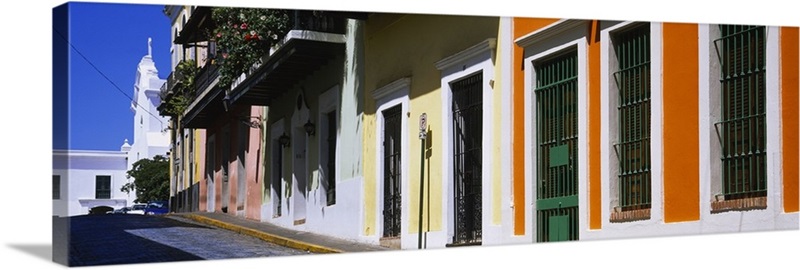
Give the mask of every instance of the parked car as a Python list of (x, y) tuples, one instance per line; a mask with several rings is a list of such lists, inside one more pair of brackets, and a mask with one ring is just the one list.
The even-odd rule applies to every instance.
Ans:
[(144, 215), (145, 213), (145, 209), (147, 208), (147, 204), (134, 204), (129, 211), (125, 212), (128, 214), (135, 214)]
[(147, 204), (147, 206), (145, 210), (145, 215), (160, 215), (165, 214), (169, 212), (169, 209), (168, 202), (164, 201), (154, 201), (156, 202), (151, 202)]
[(123, 207), (119, 209), (115, 209), (115, 210), (110, 213), (112, 214), (125, 214), (132, 209), (130, 208), (132, 207)]

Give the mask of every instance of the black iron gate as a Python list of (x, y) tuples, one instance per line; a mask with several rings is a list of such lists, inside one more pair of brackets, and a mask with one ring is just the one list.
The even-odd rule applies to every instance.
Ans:
[(384, 178), (383, 187), (383, 200), (384, 204), (383, 209), (383, 216), (384, 220), (383, 229), (383, 237), (395, 237), (400, 236), (401, 222), (401, 139), (401, 106), (398, 105), (382, 112), (384, 118), (383, 157), (384, 168), (383, 169)]
[(577, 53), (573, 51), (535, 65), (536, 81), (535, 93), (536, 97), (537, 163), (537, 198), (536, 202), (537, 224), (537, 242), (578, 240), (578, 182), (577, 141), (578, 137), (577, 114), (578, 110), (577, 101), (578, 88), (577, 83)]
[(480, 243), (482, 234), (482, 202), (481, 198), (482, 184), (482, 134), (483, 130), (482, 119), (482, 73), (478, 73), (451, 84), (452, 93), (454, 164), (454, 177), (455, 227), (453, 244), (459, 244)]

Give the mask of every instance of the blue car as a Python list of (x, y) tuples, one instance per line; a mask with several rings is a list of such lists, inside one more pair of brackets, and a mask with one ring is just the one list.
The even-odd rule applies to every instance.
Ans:
[(164, 201), (154, 201), (156, 202), (151, 202), (147, 204), (147, 206), (144, 211), (145, 215), (161, 215), (166, 214), (170, 211), (169, 210), (168, 202)]

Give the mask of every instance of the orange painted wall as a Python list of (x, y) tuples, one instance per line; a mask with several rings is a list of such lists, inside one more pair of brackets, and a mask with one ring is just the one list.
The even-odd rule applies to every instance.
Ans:
[[(525, 134), (524, 129), (525, 125), (524, 102), (525, 93), (523, 63), (524, 52), (523, 48), (515, 45), (513, 48), (512, 75), (513, 86), (512, 93), (512, 123), (513, 127), (512, 142), (512, 149), (513, 170), (512, 174), (513, 184), (513, 201), (515, 206), (514, 211), (514, 235), (522, 235), (525, 233), (525, 196), (526, 192), (525, 181), (525, 168), (527, 164), (525, 157)], [(514, 40), (544, 27), (559, 20), (557, 19), (519, 18), (513, 18), (513, 36)]]
[(589, 219), (588, 224), (590, 229), (601, 229), (602, 225), (601, 214), (601, 195), (600, 148), (601, 119), (600, 100), (601, 94), (600, 71), (600, 21), (595, 20), (590, 23), (587, 40), (588, 48), (588, 99), (589, 121), (588, 140), (589, 144), (588, 161), (589, 178), (588, 185), (589, 193), (588, 197)]
[(699, 70), (698, 61), (698, 28), (697, 24), (663, 23), (663, 135), (664, 181), (664, 219), (667, 223), (671, 222), (694, 221), (700, 219), (699, 176), (699, 106), (697, 100), (699, 88), (698, 74)]
[(799, 44), (798, 27), (781, 27), (781, 45), (780, 49), (781, 69), (782, 130), (783, 146), (783, 176), (784, 212), (798, 212), (798, 180), (800, 176), (798, 172), (798, 157), (799, 153), (798, 138), (799, 129), (798, 128), (798, 105), (799, 101), (798, 93), (800, 90), (798, 83), (798, 78), (800, 75), (799, 63), (800, 57), (797, 52), (800, 52)]

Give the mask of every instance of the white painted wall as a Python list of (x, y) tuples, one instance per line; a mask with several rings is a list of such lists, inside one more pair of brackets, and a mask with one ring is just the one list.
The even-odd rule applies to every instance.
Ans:
[(515, 45), (512, 38), (513, 19), (509, 17), (501, 17), (498, 44), (498, 57), (500, 64), (499, 68), (501, 76), (499, 89), (496, 82), (494, 91), (501, 91), (500, 109), (500, 138), (496, 138), (500, 144), (500, 152), (501, 156), (499, 165), (501, 176), (500, 182), (501, 220), (500, 228), (492, 228), (497, 226), (490, 223), (486, 231), (495, 231), (493, 239), (484, 240), (484, 245), (501, 244), (513, 244), (530, 243), (530, 236), (525, 234), (519, 235), (514, 234), (515, 207), (525, 208), (525, 204), (519, 205), (514, 205), (514, 191), (512, 173), (513, 156), (512, 147), (513, 135), (511, 131), (513, 127), (512, 120), (512, 92), (514, 84), (512, 74), (513, 68), (513, 49)]
[[(364, 208), (362, 135), (363, 131), (363, 85), (360, 80), (363, 75), (363, 47), (360, 41), (363, 37), (363, 22), (350, 19), (347, 23), (347, 32), (344, 36), (345, 46), (343, 67), (327, 67), (315, 73), (305, 81), (301, 83), (306, 94), (316, 91), (324, 92), (318, 97), (306, 96), (306, 101), (317, 99), (317, 106), (300, 110), (282, 103), (287, 100), (291, 106), (298, 95), (292, 91), (274, 104), (269, 110), (282, 118), (273, 122), (270, 126), (267, 151), (270, 158), (276, 155), (279, 146), (276, 142), (284, 132), (292, 138), (289, 148), (282, 148), (284, 152), (283, 159), (282, 191), (279, 195), (272, 187), (275, 165), (272, 161), (268, 161), (268, 171), (266, 180), (269, 184), (261, 210), (261, 221), (296, 230), (312, 232), (360, 242), (377, 244), (377, 238), (362, 235), (363, 214)], [(336, 204), (327, 206), (325, 190), (320, 183), (323, 179), (320, 175), (320, 141), (325, 139), (318, 136), (323, 133), (320, 129), (321, 117), (320, 113), (330, 112), (332, 108), (336, 110), (338, 130), (336, 146)], [(297, 185), (287, 186), (285, 181), (293, 181), (301, 171), (293, 166), (306, 167), (306, 197), (302, 197), (299, 190), (293, 190), (290, 198), (286, 198), (286, 188), (296, 189)], [(294, 164), (295, 147), (306, 147), (304, 164)], [(309, 119), (317, 126), (316, 135), (306, 135), (302, 128)], [(281, 217), (276, 217), (276, 198), (282, 198)], [(305, 223), (296, 225), (293, 223), (300, 217), (305, 217)], [(304, 38), (319, 37), (331, 35), (311, 35), (306, 32)], [(333, 83), (322, 89), (318, 89), (323, 82)]]
[[(121, 187), (130, 181), (126, 178), (127, 164), (125, 152), (111, 151), (58, 150), (53, 150), (53, 175), (61, 176), (61, 195), (59, 200), (53, 200), (53, 215), (62, 217), (88, 214), (90, 208), (97, 206), (108, 206), (118, 209), (132, 204), (136, 194), (129, 194), (119, 191)], [(106, 175), (111, 176), (111, 199), (95, 199), (95, 184), (97, 175)]]
[[(324, 201), (308, 201), (308, 219), (303, 230), (317, 232), (355, 241), (377, 244), (374, 238), (362, 235), (363, 230), (362, 226), (364, 214), (363, 161), (363, 125), (364, 89), (361, 80), (363, 73), (363, 21), (348, 19), (347, 24), (347, 31), (345, 35), (345, 46), (343, 74), (339, 75), (342, 79), (341, 88), (335, 87), (326, 91), (335, 90), (339, 92), (336, 98), (336, 103), (339, 126), (336, 145), (336, 203), (328, 207)], [(310, 165), (309, 170), (317, 168), (319, 164)], [(320, 186), (315, 192), (325, 192)], [(321, 98), (319, 102), (321, 107), (325, 102)], [(318, 142), (322, 139), (314, 137)], [(317, 160), (321, 160), (317, 152)]]

